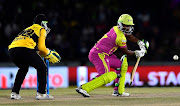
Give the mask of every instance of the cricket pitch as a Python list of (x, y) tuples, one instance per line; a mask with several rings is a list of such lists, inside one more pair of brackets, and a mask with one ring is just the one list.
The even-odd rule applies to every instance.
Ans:
[(69, 87), (71, 88), (66, 88), (50, 89), (50, 95), (54, 96), (56, 98), (53, 100), (37, 100), (35, 99), (36, 93), (36, 89), (32, 89), (28, 90), (29, 89), (22, 89), (20, 92), (21, 97), (22, 95), (22, 100), (11, 100), (10, 97), (11, 90), (0, 90), (0, 105), (50, 105), (61, 105), (59, 106), (67, 105), (71, 105), (75, 106), (84, 105), (82, 106), (88, 105), (92, 106), (103, 105), (107, 106), (108, 105), (126, 105), (124, 106), (131, 105), (135, 106), (146, 105), (153, 106), (165, 105), (169, 106), (170, 105), (180, 105), (180, 101), (179, 100), (180, 96), (180, 92), (179, 87), (143, 87), (145, 88), (140, 87), (126, 88), (126, 92), (131, 93), (130, 97), (113, 97), (112, 95), (113, 91), (113, 87), (101, 87), (94, 90), (89, 93), (91, 96), (88, 98), (87, 96), (86, 98), (79, 94), (75, 91), (75, 87)]

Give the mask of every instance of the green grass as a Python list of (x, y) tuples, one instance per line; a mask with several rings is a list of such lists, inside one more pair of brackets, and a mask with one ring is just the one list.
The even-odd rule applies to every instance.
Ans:
[(180, 105), (180, 88), (178, 87), (159, 87), (139, 88), (126, 88), (126, 92), (128, 92), (132, 95), (129, 97), (115, 97), (111, 96), (113, 89), (112, 87), (103, 87), (93, 90), (95, 91), (90, 92), (91, 97), (87, 98), (85, 98), (80, 95), (75, 91), (75, 87), (72, 87), (68, 88), (50, 89), (50, 94), (54, 96), (56, 98), (53, 100), (36, 100), (35, 97), (36, 93), (36, 89), (26, 90), (22, 89), (20, 93), (23, 99), (19, 100), (11, 100), (10, 98), (10, 94), (11, 90), (0, 90), (0, 105), (13, 105), (11, 106), (18, 105), (45, 105), (59, 105), (57, 106), (68, 105), (74, 106), (85, 105), (112, 105), (138, 105), (136, 106), (143, 105), (158, 105), (156, 106), (163, 105), (168, 105), (166, 106), (173, 105)]

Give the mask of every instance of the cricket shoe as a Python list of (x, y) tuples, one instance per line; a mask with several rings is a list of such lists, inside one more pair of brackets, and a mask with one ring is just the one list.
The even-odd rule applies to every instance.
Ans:
[(90, 96), (85, 89), (84, 91), (80, 85), (77, 89), (76, 87), (76, 90), (77, 92), (85, 97), (90, 97)]
[(112, 95), (113, 96), (118, 96), (127, 97), (131, 95), (128, 93), (123, 92), (122, 94), (118, 94), (120, 93), (116, 90), (115, 89)]
[(128, 93), (124, 92), (121, 94), (118, 95), (124, 97), (129, 97), (131, 95)]
[(15, 92), (12, 92), (10, 96), (11, 96), (11, 99), (18, 99), (16, 100), (21, 99), (21, 96)]
[(120, 95), (118, 91), (116, 90), (115, 89), (112, 95), (113, 96), (119, 96)]
[(54, 97), (48, 94), (42, 94), (37, 92), (36, 97), (37, 100), (53, 100), (54, 98)]

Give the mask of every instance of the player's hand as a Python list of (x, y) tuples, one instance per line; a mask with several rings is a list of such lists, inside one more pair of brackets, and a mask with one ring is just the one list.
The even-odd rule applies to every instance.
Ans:
[(140, 49), (142, 50), (146, 50), (146, 52), (149, 46), (149, 42), (145, 40), (140, 41), (140, 40), (136, 43), (138, 44)]
[(54, 50), (52, 51), (53, 50), (49, 50), (49, 54), (44, 57), (45, 59), (49, 60), (49, 62), (54, 64), (55, 63), (59, 63), (61, 59), (60, 55)]
[(140, 50), (136, 50), (134, 51), (136, 56), (136, 58), (143, 57), (145, 55), (146, 51), (147, 50), (142, 50), (144, 49)]

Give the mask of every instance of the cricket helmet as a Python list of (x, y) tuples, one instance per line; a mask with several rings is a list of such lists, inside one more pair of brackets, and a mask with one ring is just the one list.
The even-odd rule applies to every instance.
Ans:
[[(133, 18), (128, 14), (122, 14), (119, 18), (117, 23), (119, 28), (123, 33), (127, 34), (131, 34), (132, 33), (134, 29), (132, 25), (134, 25), (133, 20)], [(126, 26), (130, 26), (129, 27), (128, 29), (124, 27), (124, 25)]]
[(49, 29), (47, 26), (48, 21), (45, 15), (43, 14), (39, 14), (34, 18), (34, 22), (32, 23), (37, 24), (38, 24), (42, 26), (44, 28), (45, 28), (47, 35), (50, 31), (50, 27)]

